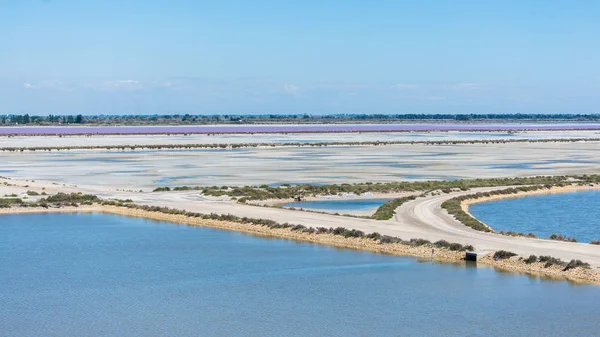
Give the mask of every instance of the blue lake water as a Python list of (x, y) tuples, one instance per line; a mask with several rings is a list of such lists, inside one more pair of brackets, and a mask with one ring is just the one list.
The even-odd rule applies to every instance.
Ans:
[(347, 199), (325, 200), (295, 202), (293, 202), (282, 204), (282, 206), (292, 208), (300, 208), (312, 210), (344, 211), (361, 210), (367, 210), (379, 207), (391, 199), (387, 198), (373, 198), (371, 199)]
[(542, 195), (500, 200), (470, 205), (470, 213), (496, 230), (513, 231), (528, 233), (532, 232), (541, 237), (548, 238), (552, 233), (563, 234), (569, 237), (573, 237), (582, 242), (587, 242), (600, 239), (600, 191), (584, 191), (570, 193)]
[(306, 335), (323, 336), (502, 336), (597, 335), (600, 328), (598, 317), (600, 287), (547, 280), (470, 265), (439, 264), (407, 257), (391, 256), (277, 239), (267, 239), (219, 230), (178, 225), (141, 219), (99, 214), (37, 214), (0, 216), (0, 334), (8, 336), (150, 336), (159, 335), (182, 336), (302, 336)]

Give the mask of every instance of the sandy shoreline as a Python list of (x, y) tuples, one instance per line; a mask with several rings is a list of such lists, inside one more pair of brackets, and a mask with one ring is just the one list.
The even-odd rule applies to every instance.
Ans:
[[(376, 253), (416, 257), (435, 262), (447, 262), (454, 263), (463, 262), (464, 252), (455, 252), (444, 249), (436, 248), (434, 257), (431, 256), (431, 247), (425, 246), (418, 247), (401, 244), (380, 244), (370, 239), (362, 238), (345, 238), (339, 235), (327, 234), (312, 234), (294, 231), (290, 229), (275, 229), (256, 225), (204, 219), (179, 215), (168, 214), (114, 206), (105, 206), (96, 205), (92, 206), (41, 209), (37, 208), (14, 208), (0, 209), (0, 215), (42, 213), (92, 213), (97, 212), (150, 219), (194, 226), (200, 226), (240, 232), (263, 237), (272, 237), (328, 245), (337, 247), (369, 251)], [(562, 272), (563, 267), (555, 266), (544, 268), (543, 263), (526, 264), (516, 258), (506, 260), (494, 261), (489, 255), (479, 260), (479, 263), (509, 271), (585, 283), (600, 285), (600, 273), (591, 269), (585, 269), (577, 268)]]

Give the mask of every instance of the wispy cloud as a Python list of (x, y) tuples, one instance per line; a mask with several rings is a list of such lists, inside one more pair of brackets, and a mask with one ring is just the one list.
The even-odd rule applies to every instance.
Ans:
[(142, 81), (131, 79), (120, 79), (118, 80), (92, 81), (82, 82), (78, 84), (79, 87), (87, 89), (106, 91), (131, 90), (137, 90), (142, 89), (146, 86)]
[(450, 90), (459, 91), (469, 91), (482, 89), (486, 88), (483, 84), (474, 82), (460, 82), (462, 83), (457, 83), (446, 85), (446, 89)]
[(300, 93), (300, 89), (298, 86), (291, 84), (284, 84), (283, 89), (283, 91), (289, 94), (296, 95)]
[(409, 90), (418, 88), (419, 86), (414, 84), (400, 83), (399, 83), (391, 86), (392, 89), (405, 90)]
[(134, 80), (128, 79), (130, 80), (118, 80), (114, 81), (114, 84), (117, 85), (126, 85), (139, 84), (140, 82), (141, 81)]
[(23, 87), (27, 89), (35, 89), (36, 87), (36, 86), (30, 83), (27, 82), (23, 84)]

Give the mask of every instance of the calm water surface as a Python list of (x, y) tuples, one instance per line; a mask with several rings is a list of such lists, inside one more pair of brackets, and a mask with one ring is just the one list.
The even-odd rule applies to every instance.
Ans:
[(346, 211), (359, 210), (366, 210), (375, 209), (391, 199), (387, 198), (374, 198), (370, 199), (360, 199), (338, 200), (340, 199), (332, 200), (320, 200), (312, 201), (292, 202), (283, 204), (284, 207), (309, 209), (310, 210)]
[(297, 125), (285, 124), (255, 125), (204, 125), (182, 126), (89, 126), (13, 127), (0, 127), (0, 135), (57, 134), (153, 134), (168, 133), (172, 134), (199, 133), (276, 133), (299, 132), (387, 132), (401, 131), (405, 132), (412, 131), (507, 131), (512, 130), (516, 131), (523, 130), (600, 130), (600, 124), (596, 123), (530, 123), (456, 124), (448, 123), (438, 124), (434, 123), (420, 124), (411, 124), (301, 124)]
[(124, 335), (219, 336), (235, 335), (318, 336), (501, 336), (597, 335), (600, 330), (598, 315), (600, 287), (575, 285), (562, 281), (550, 281), (489, 269), (422, 262), (406, 257), (389, 256), (276, 239), (266, 239), (212, 229), (189, 227), (141, 219), (99, 214), (39, 214), (37, 215), (0, 216), (0, 336), (71, 336)]
[(573, 237), (582, 242), (587, 242), (600, 239), (600, 191), (584, 191), (580, 192), (531, 196), (520, 198), (507, 199), (471, 205), (470, 212), (476, 217), (496, 230), (513, 231), (528, 233), (532, 232), (541, 237), (548, 238), (552, 233), (563, 234), (569, 237)]

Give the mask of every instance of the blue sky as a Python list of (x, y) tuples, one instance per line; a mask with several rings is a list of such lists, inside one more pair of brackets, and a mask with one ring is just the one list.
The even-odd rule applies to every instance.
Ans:
[(483, 113), (514, 112), (531, 113), (600, 112), (600, 1), (520, 1), (514, 0), (490, 1), (396, 1), (308, 0), (301, 1), (101, 0), (0, 0), (0, 113), (250, 113)]

